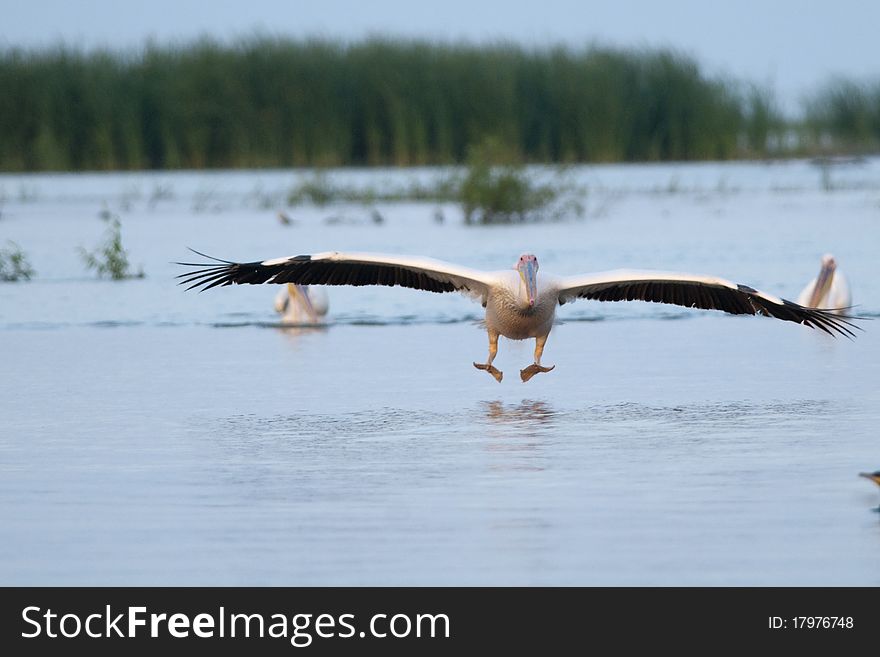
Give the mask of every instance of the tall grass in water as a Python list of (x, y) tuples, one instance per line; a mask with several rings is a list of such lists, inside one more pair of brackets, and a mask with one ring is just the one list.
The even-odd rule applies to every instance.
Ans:
[(145, 274), (142, 269), (135, 272), (131, 269), (127, 252), (122, 245), (121, 232), (121, 225), (117, 217), (109, 218), (110, 223), (104, 244), (92, 252), (80, 247), (79, 252), (87, 269), (95, 271), (99, 278), (109, 278), (113, 280), (122, 280), (132, 278), (143, 278)]
[[(182, 46), (150, 46), (139, 52), (84, 52), (62, 47), (41, 51), (5, 50), (0, 57), (0, 170), (171, 168), (360, 165), (410, 165), (464, 162), (471, 148), (489, 138), (497, 138), (525, 160), (559, 162), (714, 159), (762, 150), (760, 116), (750, 111), (749, 98), (736, 83), (708, 78), (691, 58), (665, 50), (569, 49), (528, 49), (511, 45), (478, 46), (378, 39), (347, 45), (335, 42), (253, 38), (231, 46), (205, 41)], [(741, 147), (743, 135), (749, 135), (749, 150)]]
[(584, 191), (566, 183), (559, 175), (553, 184), (540, 184), (532, 181), (524, 167), (504, 145), (496, 140), (490, 139), (473, 148), (469, 156), (468, 165), (464, 174), (453, 181), (454, 199), (461, 204), (465, 223), (495, 224), (534, 221), (551, 221), (571, 216), (582, 216), (584, 209), (582, 202)]
[(25, 254), (17, 244), (8, 240), (6, 248), (0, 249), (0, 281), (5, 282), (14, 282), (22, 280), (30, 280), (35, 273)]

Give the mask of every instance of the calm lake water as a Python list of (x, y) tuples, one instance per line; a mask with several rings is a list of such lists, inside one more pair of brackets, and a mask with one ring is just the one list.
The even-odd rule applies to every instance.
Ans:
[[(880, 467), (880, 321), (865, 321), (857, 340), (834, 339), (791, 323), (641, 303), (565, 305), (543, 357), (557, 369), (522, 385), (516, 371), (531, 362), (532, 344), (502, 341), (496, 365), (507, 374), (501, 385), (470, 365), (487, 351), (479, 306), (463, 297), (387, 288), (331, 289), (327, 327), (280, 330), (272, 305), (276, 287), (244, 286), (196, 294), (175, 286), (176, 260), (191, 260), (186, 245), (222, 258), (251, 260), (334, 249), (423, 254), (490, 270), (511, 266), (522, 251), (537, 253), (543, 270), (565, 275), (627, 266), (714, 274), (792, 299), (817, 272), (821, 254), (832, 251), (849, 279), (860, 315), (880, 318), (880, 159), (824, 170), (808, 162), (583, 167), (569, 173), (588, 190), (584, 219), (547, 225), (466, 227), (456, 206), (441, 206), (445, 223), (436, 222), (434, 204), (380, 204), (382, 225), (360, 206), (287, 209), (294, 223), (285, 227), (276, 218), (282, 197), (302, 173), (288, 171), (0, 176), (0, 243), (14, 239), (38, 273), (31, 282), (0, 286), (0, 584), (510, 585), (880, 585), (880, 491), (856, 473)], [(118, 214), (131, 260), (147, 277), (119, 283), (96, 280), (85, 271), (75, 247), (95, 248), (106, 232), (101, 210)], [(329, 174), (348, 184), (380, 186), (439, 174), (429, 171), (342, 171)]]

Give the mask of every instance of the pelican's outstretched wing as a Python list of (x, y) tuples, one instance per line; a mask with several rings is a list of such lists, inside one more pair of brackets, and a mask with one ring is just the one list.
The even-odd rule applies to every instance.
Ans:
[(838, 333), (854, 338), (853, 328), (859, 328), (849, 320), (857, 318), (847, 315), (835, 314), (828, 310), (803, 307), (790, 301), (723, 279), (707, 276), (650, 271), (619, 270), (559, 279), (559, 305), (581, 298), (605, 301), (641, 300), (704, 309), (715, 309), (734, 314), (761, 314), (818, 328), (830, 334)]
[(198, 268), (180, 275), (180, 283), (189, 285), (188, 289), (198, 288), (205, 290), (215, 287), (235, 284), (292, 283), (303, 285), (350, 285), (354, 286), (373, 285), (399, 286), (440, 293), (458, 291), (485, 301), (489, 288), (494, 282), (493, 274), (427, 258), (367, 253), (328, 252), (309, 255), (301, 255), (249, 263), (238, 263), (216, 259), (196, 251), (198, 255), (214, 260), (218, 264), (204, 263), (176, 263)]

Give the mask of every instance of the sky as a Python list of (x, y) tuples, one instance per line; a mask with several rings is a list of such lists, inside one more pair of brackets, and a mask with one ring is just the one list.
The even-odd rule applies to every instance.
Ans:
[(774, 87), (785, 105), (792, 105), (834, 75), (880, 80), (880, 0), (583, 0), (442, 0), (436, 2), (413, 0), (220, 0), (198, 2), (194, 0), (31, 0), (16, 2), (5, 0), (0, 27), (0, 47), (42, 47), (62, 42), (86, 47), (139, 48), (150, 38), (160, 43), (187, 41), (205, 35), (224, 40), (257, 33), (301, 37), (319, 36), (355, 40), (371, 35), (421, 37), (435, 40), (483, 42), (509, 40), (532, 46), (562, 44), (577, 47), (592, 43), (626, 47), (671, 47), (695, 57), (707, 73), (731, 76)]

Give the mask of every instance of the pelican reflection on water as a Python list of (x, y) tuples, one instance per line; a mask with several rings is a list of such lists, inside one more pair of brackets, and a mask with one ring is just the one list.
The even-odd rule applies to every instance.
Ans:
[(501, 400), (495, 400), (488, 402), (484, 402), (487, 417), (491, 422), (501, 424), (528, 423), (535, 423), (539, 425), (545, 425), (552, 424), (557, 413), (550, 404), (542, 400), (524, 400), (520, 403), (515, 405), (505, 405)]
[(732, 314), (762, 315), (817, 328), (831, 335), (838, 334), (854, 338), (853, 316), (818, 308), (810, 308), (752, 288), (712, 276), (654, 271), (622, 270), (562, 277), (539, 273), (538, 258), (530, 253), (520, 256), (511, 270), (483, 271), (423, 257), (357, 253), (328, 252), (243, 263), (221, 260), (196, 252), (214, 263), (177, 263), (196, 268), (178, 276), (182, 284), (203, 290), (236, 284), (367, 285), (399, 286), (439, 293), (458, 291), (478, 301), (485, 309), (485, 326), (488, 334), (489, 352), (485, 363), (473, 363), (500, 383), (504, 374), (493, 366), (501, 336), (514, 340), (535, 339), (534, 362), (520, 371), (521, 381), (526, 382), (536, 374), (550, 372), (554, 367), (541, 365), (543, 351), (554, 322), (557, 307), (582, 298), (607, 302), (635, 300), (672, 304), (692, 308), (720, 310)]

